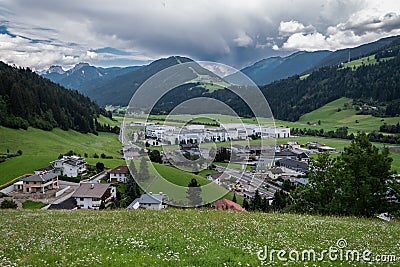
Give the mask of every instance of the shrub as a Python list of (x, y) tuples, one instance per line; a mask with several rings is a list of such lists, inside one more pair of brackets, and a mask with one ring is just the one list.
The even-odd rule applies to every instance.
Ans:
[(15, 203), (13, 200), (5, 200), (0, 204), (0, 208), (3, 209), (16, 209), (17, 207), (16, 201)]

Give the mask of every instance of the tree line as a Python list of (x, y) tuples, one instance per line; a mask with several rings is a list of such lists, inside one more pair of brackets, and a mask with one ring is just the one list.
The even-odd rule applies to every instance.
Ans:
[(0, 125), (12, 128), (19, 128), (26, 129), (30, 126), (45, 130), (50, 130), (57, 127), (65, 130), (72, 129), (84, 133), (94, 133), (96, 130), (94, 119), (101, 114), (110, 118), (111, 114), (106, 111), (87, 97), (75, 90), (66, 89), (54, 83), (47, 79), (41, 77), (27, 68), (22, 68), (12, 67), (0, 61)]

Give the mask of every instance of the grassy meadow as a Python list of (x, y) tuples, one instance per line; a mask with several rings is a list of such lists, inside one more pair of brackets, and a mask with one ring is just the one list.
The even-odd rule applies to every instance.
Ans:
[[(2, 211), (0, 218), (0, 266), (7, 266), (228, 266), (355, 266), (378, 265), (374, 262), (348, 261), (344, 258), (332, 262), (326, 254), (322, 261), (317, 260), (322, 250), (337, 246), (337, 241), (345, 239), (347, 245), (343, 250), (371, 251), (371, 259), (382, 254), (400, 256), (400, 224), (394, 221), (387, 222), (376, 219), (363, 219), (348, 217), (328, 217), (271, 213), (241, 213), (210, 210), (180, 209), (169, 208), (161, 211), (140, 210), (132, 211), (15, 211)], [(313, 249), (317, 256), (316, 260), (281, 262), (276, 253), (261, 262), (257, 256), (257, 251), (264, 250), (264, 246), (268, 246), (268, 250), (287, 250), (286, 259), (290, 250), (300, 251)], [(390, 262), (381, 266), (398, 266), (398, 262)]]
[[(400, 117), (382, 118), (374, 117), (371, 115), (356, 115), (357, 111), (352, 108), (352, 100), (348, 98), (341, 98), (327, 104), (322, 107), (304, 115), (296, 122), (289, 122), (276, 120), (275, 122), (277, 126), (281, 125), (293, 128), (304, 128), (319, 129), (323, 128), (326, 131), (335, 130), (340, 127), (348, 127), (349, 133), (366, 132), (379, 131), (379, 127), (385, 123), (390, 124), (396, 124), (400, 121)], [(347, 103), (348, 109), (344, 108)], [(341, 111), (337, 111), (340, 107)], [(318, 125), (319, 119), (321, 123)], [(307, 124), (308, 122), (312, 125)]]
[[(118, 152), (122, 148), (118, 139), (118, 135), (109, 133), (101, 133), (97, 136), (92, 134), (82, 134), (72, 130), (66, 131), (59, 129), (55, 129), (51, 131), (45, 131), (29, 127), (27, 131), (21, 129), (17, 130), (3, 127), (0, 127), (0, 151), (5, 153), (8, 148), (12, 154), (19, 150), (23, 151), (23, 155), (8, 160), (0, 164), (0, 185), (12, 179), (21, 175), (33, 173), (34, 170), (43, 167), (48, 166), (50, 161), (56, 160), (60, 153), (63, 154), (71, 150), (84, 156), (84, 152), (88, 154), (87, 163), (94, 164), (99, 161), (103, 162), (108, 167), (115, 167), (125, 162)], [(99, 155), (104, 152), (107, 156), (112, 156), (113, 159), (92, 158), (95, 152)]]
[[(350, 68), (355, 69), (361, 66), (365, 66), (378, 64), (378, 62), (375, 58), (375, 55), (370, 55), (372, 56), (368, 56), (353, 60), (349, 62), (343, 63), (340, 69), (345, 68)], [(392, 59), (395, 57), (389, 57), (385, 58), (382, 58), (381, 61), (387, 61)]]

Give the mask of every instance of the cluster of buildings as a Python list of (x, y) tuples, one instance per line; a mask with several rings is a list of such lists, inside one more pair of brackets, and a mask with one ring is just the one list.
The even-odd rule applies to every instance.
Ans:
[(310, 154), (325, 152), (333, 153), (337, 152), (334, 148), (315, 142), (310, 142), (301, 147), (296, 141), (273, 147), (273, 152), (269, 151), (271, 147), (233, 145), (232, 147), (226, 149), (238, 155), (236, 164), (242, 164), (242, 174), (233, 172), (221, 172), (208, 175), (207, 179), (232, 191), (236, 192), (244, 197), (251, 199), (256, 189), (263, 195), (272, 200), (275, 191), (280, 189), (284, 181), (289, 181), (292, 186), (295, 186), (308, 183), (307, 173), (309, 172), (309, 165), (311, 161)]
[[(301, 146), (296, 142), (288, 142), (287, 144), (276, 146), (272, 145), (267, 147), (252, 145), (243, 146), (236, 144), (229, 148), (218, 148), (217, 153), (222, 149), (226, 150), (235, 155), (235, 164), (242, 164), (242, 172), (246, 174), (240, 179), (224, 172), (211, 174), (206, 178), (218, 185), (251, 197), (252, 187), (256, 188), (265, 186), (264, 181), (268, 180), (275, 185), (281, 185), (285, 180), (289, 180), (292, 185), (307, 184), (308, 180), (305, 175), (309, 172), (310, 154), (324, 152), (333, 153), (337, 152), (334, 148), (315, 142), (308, 142), (305, 146)], [(206, 128), (202, 125), (193, 125), (185, 126), (178, 134), (175, 126), (161, 126), (152, 124), (146, 126), (146, 135), (162, 142), (180, 143), (181, 148), (178, 152), (174, 151), (170, 153), (208, 154), (209, 151), (201, 151), (197, 144), (210, 141), (226, 141), (232, 139), (245, 139), (252, 135), (267, 137), (285, 138), (290, 136), (290, 128), (261, 127), (251, 124), (226, 124), (219, 127)], [(52, 161), (50, 166), (35, 171), (33, 175), (24, 178), (13, 185), (15, 191), (19, 193), (37, 194), (56, 193), (60, 190), (59, 176), (74, 177), (81, 177), (87, 173), (86, 163), (84, 158), (76, 156), (64, 156), (56, 160)], [(128, 165), (121, 165), (108, 172), (109, 177), (106, 184), (95, 181), (81, 182), (66, 202), (70, 207), (82, 209), (99, 209), (102, 204), (106, 205), (116, 199), (116, 183), (127, 183), (130, 173)], [(128, 209), (144, 208), (149, 209), (162, 209), (166, 207), (167, 196), (161, 192), (157, 194), (150, 193), (143, 195), (135, 200), (129, 205)], [(219, 208), (241, 210), (234, 205), (221, 201)], [(253, 179), (257, 174), (262, 180)], [(266, 158), (266, 154), (273, 157)], [(250, 171), (245, 171), (250, 169), (246, 166), (251, 166)], [(177, 137), (177, 141), (171, 139)]]
[(146, 124), (145, 129), (146, 138), (156, 139), (162, 144), (200, 143), (209, 142), (221, 142), (235, 140), (244, 140), (248, 139), (252, 136), (257, 136), (263, 138), (286, 138), (290, 137), (290, 128), (270, 126), (262, 126), (254, 124), (221, 124), (220, 127), (207, 127), (204, 125), (188, 125), (181, 127), (166, 125)]
[(54, 194), (59, 188), (59, 183), (58, 178), (60, 175), (68, 177), (76, 177), (84, 175), (87, 173), (86, 167), (86, 163), (84, 158), (72, 155), (73, 156), (64, 156), (61, 158), (52, 162), (49, 166), (39, 169), (35, 171), (34, 175), (28, 176), (17, 182), (13, 184), (15, 192), (28, 193), (39, 193), (43, 194), (50, 191), (54, 191)]

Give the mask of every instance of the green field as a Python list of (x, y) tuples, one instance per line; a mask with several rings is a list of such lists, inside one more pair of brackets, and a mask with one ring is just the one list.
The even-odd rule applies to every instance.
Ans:
[[(2, 127), (0, 127), (0, 151), (4, 152), (9, 148), (11, 153), (15, 153), (19, 149), (23, 151), (23, 155), (8, 160), (0, 164), (0, 185), (20, 175), (32, 173), (37, 169), (49, 165), (50, 161), (56, 160), (60, 153), (66, 153), (71, 150), (84, 156), (84, 152), (88, 154), (87, 163), (94, 164), (99, 161), (104, 162), (107, 167), (115, 167), (125, 162), (118, 152), (122, 147), (118, 140), (118, 135), (109, 133), (101, 133), (97, 136), (90, 134), (82, 134), (71, 130), (65, 131), (59, 129), (55, 129), (51, 131), (45, 131), (29, 127), (28, 130), (18, 130)], [(99, 154), (104, 153), (115, 158), (109, 160), (98, 158), (93, 158), (94, 153)]]
[(30, 200), (28, 200), (24, 202), (23, 203), (22, 205), (23, 209), (40, 209), (46, 206), (47, 205), (42, 202), (38, 202)]
[[(371, 115), (356, 115), (357, 111), (352, 108), (352, 100), (348, 98), (341, 98), (327, 104), (320, 108), (304, 115), (300, 117), (299, 121), (295, 122), (289, 122), (276, 120), (275, 122), (277, 126), (282, 125), (293, 128), (303, 128), (320, 129), (322, 128), (326, 131), (334, 130), (340, 127), (348, 127), (349, 133), (356, 133), (359, 131), (369, 132), (374, 131), (379, 131), (379, 127), (385, 123), (390, 124), (396, 124), (400, 121), (400, 117), (382, 118), (374, 117)], [(346, 110), (344, 106), (347, 102), (348, 107)], [(339, 107), (341, 111), (337, 112)], [(320, 119), (320, 125), (317, 124)], [(312, 125), (307, 124), (308, 122)]]
[(123, 117), (113, 116), (113, 120), (107, 117), (105, 117), (102, 115), (97, 119), (100, 124), (110, 125), (111, 127), (115, 126), (119, 126), (120, 127), (122, 120), (123, 122)]
[[(396, 124), (400, 121), (400, 117), (380, 118), (369, 115), (356, 115), (357, 111), (352, 108), (352, 100), (344, 97), (329, 103), (318, 109), (304, 115), (296, 122), (290, 122), (278, 120), (275, 120), (275, 126), (284, 126), (294, 128), (300, 128), (323, 129), (326, 131), (335, 130), (339, 127), (348, 127), (349, 133), (356, 133), (359, 131), (369, 132), (374, 131), (379, 131), (379, 127), (385, 123), (390, 124)], [(221, 123), (237, 123), (241, 122), (246, 123), (257, 123), (256, 118), (235, 118), (231, 116), (216, 114), (205, 114), (201, 115), (172, 115), (167, 118), (177, 121), (187, 122), (200, 117), (199, 121), (210, 122), (210, 120), (204, 118), (212, 118)], [(163, 124), (167, 116), (165, 115), (150, 115), (151, 122)], [(258, 122), (265, 125), (273, 125), (272, 119), (266, 118), (260, 118)], [(147, 117), (143, 115), (137, 115), (131, 120), (138, 121), (143, 121)], [(320, 121), (320, 126), (317, 122)]]
[[(272, 213), (241, 213), (207, 210), (180, 210), (170, 208), (160, 211), (139, 210), (135, 211), (2, 211), (0, 218), (0, 257), (2, 266), (161, 266), (314, 266), (363, 266), (376, 264), (356, 261), (348, 262), (345, 257), (332, 262), (326, 254), (323, 261), (318, 260), (322, 250), (337, 246), (337, 240), (345, 240), (348, 244), (343, 250), (346, 256), (346, 250), (357, 250), (360, 254), (367, 250), (371, 251), (371, 258), (383, 254), (392, 254), (400, 256), (400, 224), (396, 222), (386, 222), (375, 219), (364, 219), (312, 216)], [(300, 251), (313, 249), (317, 256), (315, 261), (282, 262), (277, 258), (276, 251), (271, 262), (269, 257), (262, 263), (257, 256), (257, 252), (264, 249), (266, 245), (270, 250)], [(394, 262), (382, 266), (398, 266), (398, 262)]]
[[(340, 69), (347, 68), (351, 68), (355, 69), (361, 66), (374, 65), (378, 63), (376, 59), (375, 60), (375, 55), (370, 55), (372, 56), (369, 56), (361, 58), (344, 63), (341, 65)], [(389, 57), (385, 58), (383, 58), (379, 61), (387, 61), (392, 59), (395, 57)]]
[[(225, 197), (232, 200), (233, 194), (222, 187), (215, 184), (208, 180), (202, 175), (196, 175), (192, 173), (186, 172), (177, 168), (155, 163), (148, 163), (149, 168), (150, 178), (149, 182), (145, 182), (140, 184), (146, 192), (151, 192), (155, 193), (162, 192), (166, 194), (170, 198), (182, 204), (178, 205), (187, 205), (187, 186), (193, 177), (202, 187), (201, 198), (202, 196), (203, 201), (207, 203), (225, 196)], [(139, 162), (135, 162), (137, 170), (139, 168)], [(238, 199), (238, 203), (242, 204), (242, 198)]]

